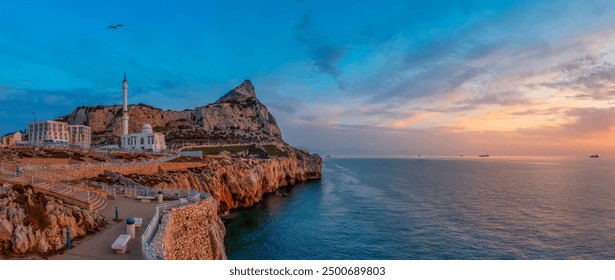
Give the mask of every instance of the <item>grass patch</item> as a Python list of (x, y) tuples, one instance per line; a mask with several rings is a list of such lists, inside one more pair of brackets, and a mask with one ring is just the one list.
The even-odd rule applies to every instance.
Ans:
[(192, 151), (202, 151), (204, 156), (205, 155), (218, 155), (225, 151), (234, 154), (252, 150), (252, 149), (256, 149), (254, 145), (245, 145), (241, 146), (232, 146), (210, 147), (205, 147), (193, 148), (189, 150)]
[(279, 149), (277, 146), (273, 145), (265, 145), (263, 146), (267, 152), (269, 156), (274, 157), (288, 157), (289, 155), (286, 151)]
[(256, 147), (256, 145), (242, 145), (240, 146), (229, 146), (207, 147), (192, 148), (190, 151), (202, 151), (203, 155), (219, 155), (226, 152), (232, 155), (236, 155), (241, 153), (245, 153), (249, 156), (260, 158), (279, 157), (288, 157), (289, 155), (287, 152), (278, 148), (274, 145), (263, 145), (265, 151)]
[(154, 131), (158, 133), (166, 132), (172, 129), (172, 127), (170, 126), (157, 126), (153, 128)]

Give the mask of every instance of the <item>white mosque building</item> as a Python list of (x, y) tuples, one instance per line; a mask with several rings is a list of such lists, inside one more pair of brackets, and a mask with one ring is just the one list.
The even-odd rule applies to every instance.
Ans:
[(123, 103), (122, 126), (121, 146), (123, 150), (133, 151), (137, 151), (160, 152), (166, 150), (166, 146), (164, 136), (163, 134), (154, 132), (150, 124), (144, 124), (140, 133), (128, 133), (128, 120), (129, 120), (127, 95), (128, 93), (128, 84), (125, 73), (124, 75), (123, 86)]

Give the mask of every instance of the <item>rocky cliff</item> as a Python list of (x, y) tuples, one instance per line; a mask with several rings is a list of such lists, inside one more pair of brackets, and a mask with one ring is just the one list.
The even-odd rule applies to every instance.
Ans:
[(204, 159), (206, 164), (202, 166), (189, 168), (185, 170), (161, 172), (151, 175), (146, 175), (135, 173), (124, 176), (140, 184), (156, 188), (193, 189), (211, 194), (219, 203), (219, 210), (223, 212), (240, 207), (248, 207), (260, 202), (264, 194), (274, 192), (282, 187), (294, 184), (302, 181), (321, 178), (322, 159), (318, 156), (309, 154), (300, 150), (287, 156), (264, 160), (235, 158), (224, 158)]
[[(255, 89), (250, 81), (246, 80), (240, 85), (226, 94), (216, 102), (205, 106), (200, 106), (190, 110), (178, 111), (164, 110), (141, 104), (129, 106), (129, 132), (140, 132), (142, 127), (146, 123), (150, 124), (156, 132), (164, 133), (167, 146), (174, 148), (193, 144), (267, 142), (283, 142), (281, 133), (274, 118), (263, 104), (257, 99)], [(122, 109), (120, 105), (111, 106), (79, 107), (70, 114), (57, 119), (72, 124), (81, 124), (91, 126), (93, 142), (98, 145), (109, 144), (117, 144), (121, 135), (121, 121)]]
[(45, 255), (66, 248), (66, 227), (70, 226), (71, 238), (77, 238), (97, 231), (107, 223), (103, 216), (66, 204), (56, 197), (35, 193), (30, 186), (16, 186), (0, 187), (0, 256), (21, 255), (31, 253)]
[[(227, 93), (214, 103), (182, 111), (165, 111), (145, 105), (130, 105), (129, 132), (138, 132), (144, 123), (149, 123), (155, 131), (164, 133), (167, 146), (173, 149), (193, 145), (202, 145), (197, 148), (207, 156), (201, 159), (187, 159), (183, 156), (165, 166), (191, 163), (180, 169), (165, 170), (159, 165), (155, 172), (146, 172), (146, 168), (128, 169), (124, 167), (102, 174), (101, 169), (83, 173), (95, 175), (88, 180), (99, 182), (123, 182), (129, 185), (136, 183), (150, 187), (168, 190), (191, 189), (208, 193), (216, 200), (215, 208), (190, 207), (177, 211), (165, 218), (166, 223), (158, 238), (159, 252), (167, 258), (181, 259), (190, 258), (225, 258), (223, 251), (223, 225), (215, 212), (224, 212), (241, 207), (251, 206), (261, 201), (264, 194), (274, 192), (280, 188), (307, 180), (321, 178), (322, 161), (320, 157), (292, 147), (284, 143), (281, 132), (275, 119), (261, 102), (257, 99), (255, 90), (251, 82), (247, 80)], [(117, 144), (121, 131), (121, 106), (98, 107), (81, 107), (61, 119), (70, 123), (90, 125), (93, 133), (93, 144)], [(184, 254), (187, 248), (195, 249), (189, 254)], [(205, 227), (209, 228), (207, 232), (200, 231)]]

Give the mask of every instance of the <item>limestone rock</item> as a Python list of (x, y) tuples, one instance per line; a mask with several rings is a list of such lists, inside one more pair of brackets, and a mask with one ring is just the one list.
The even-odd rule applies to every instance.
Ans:
[[(321, 178), (322, 160), (319, 156), (297, 151), (287, 157), (282, 157), (265, 160), (249, 160), (237, 158), (223, 159), (219, 158), (203, 159), (207, 164), (201, 167), (196, 167), (183, 170), (149, 176), (144, 176), (140, 174), (128, 174), (121, 180), (132, 184), (140, 184), (149, 186), (156, 189), (192, 189), (211, 194), (219, 203), (219, 210), (222, 212), (241, 207), (247, 207), (259, 202), (265, 193), (272, 193), (283, 187), (302, 181)], [(111, 174), (116, 177), (122, 175), (116, 174)]]
[(14, 229), (13, 236), (12, 244), (13, 252), (17, 254), (21, 254), (26, 253), (30, 246), (29, 242), (27, 228), (20, 224)]
[[(65, 248), (66, 238), (65, 227), (71, 226), (71, 236), (74, 238), (95, 232), (107, 223), (104, 217), (97, 213), (81, 209), (75, 206), (65, 204), (63, 201), (54, 197), (33, 192), (31, 186), (12, 186), (26, 190), (18, 192), (12, 189), (7, 192), (0, 205), (0, 255), (8, 255), (15, 254), (20, 255), (34, 253), (47, 254)], [(31, 214), (25, 216), (26, 210)], [(34, 217), (32, 213), (37, 213)]]
[[(280, 130), (275, 119), (261, 102), (257, 99), (254, 87), (250, 81), (246, 80), (242, 84), (230, 91), (213, 104), (197, 107), (191, 110), (175, 111), (158, 109), (144, 104), (129, 105), (129, 133), (140, 132), (143, 124), (148, 123), (157, 131), (164, 133), (167, 146), (174, 148), (194, 144), (216, 143), (283, 142)], [(57, 119), (72, 124), (81, 124), (90, 126), (93, 134), (93, 144), (118, 144), (122, 129), (121, 114), (122, 107), (118, 105), (112, 106), (79, 107), (70, 114)]]
[(158, 174), (162, 174), (162, 175), (166, 174), (166, 171), (161, 167), (163, 166), (158, 165)]
[(2, 243), (3, 244), (8, 244), (12, 238), (13, 231), (13, 227), (11, 223), (6, 220), (0, 220), (0, 247)]

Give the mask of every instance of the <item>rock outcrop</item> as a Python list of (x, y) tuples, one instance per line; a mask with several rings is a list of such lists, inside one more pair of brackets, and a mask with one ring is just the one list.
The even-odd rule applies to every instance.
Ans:
[[(141, 104), (129, 106), (129, 132), (140, 132), (143, 124), (148, 123), (158, 132), (164, 133), (167, 146), (171, 148), (176, 148), (187, 145), (221, 143), (228, 144), (232, 143), (269, 142), (283, 142), (281, 133), (274, 118), (263, 104), (258, 100), (252, 83), (248, 79), (239, 86), (229, 92), (214, 103), (189, 110), (178, 111), (164, 110)], [(112, 106), (78, 107), (69, 115), (57, 118), (70, 124), (81, 124), (90, 126), (92, 133), (92, 142), (97, 145), (110, 144), (118, 144), (121, 134), (121, 125), (122, 108), (120, 105)]]
[(234, 158), (221, 158), (203, 159), (207, 164), (203, 166), (149, 175), (145, 175), (137, 173), (126, 175), (126, 177), (140, 184), (155, 188), (192, 189), (211, 194), (219, 203), (219, 210), (223, 212), (240, 207), (248, 207), (260, 202), (264, 194), (274, 192), (281, 187), (291, 185), (302, 181), (321, 178), (322, 159), (316, 155), (311, 155), (305, 152), (298, 151), (286, 157), (279, 157), (265, 160)]
[(107, 223), (104, 217), (97, 213), (87, 211), (75, 206), (68, 205), (54, 197), (34, 192), (30, 186), (16, 186), (0, 187), (0, 255), (5, 256), (35, 253), (41, 255), (49, 254), (65, 248), (67, 235), (65, 227), (70, 226), (71, 239), (81, 237), (97, 231)]
[[(167, 146), (172, 149), (195, 145), (208, 157), (192, 161), (181, 157), (172, 163), (144, 168), (118, 167), (104, 174), (102, 170), (89, 170), (70, 175), (98, 182), (117, 182), (130, 185), (138, 184), (175, 193), (179, 189), (191, 189), (211, 194), (216, 202), (205, 202), (173, 210), (164, 219), (161, 229), (154, 242), (157, 253), (169, 259), (224, 259), (224, 225), (216, 214), (241, 207), (249, 207), (261, 201), (264, 194), (274, 192), (283, 187), (307, 180), (321, 178), (322, 160), (319, 156), (291, 147), (283, 141), (281, 132), (275, 119), (264, 105), (257, 99), (254, 86), (247, 80), (227, 93), (214, 103), (182, 111), (166, 111), (142, 104), (129, 106), (129, 132), (139, 132), (144, 123), (150, 123), (156, 132), (164, 133)], [(121, 106), (97, 106), (93, 107), (82, 107), (59, 119), (72, 124), (85, 124), (91, 127), (94, 144), (118, 144), (121, 133)], [(183, 164), (187, 165), (179, 169), (170, 167)]]

